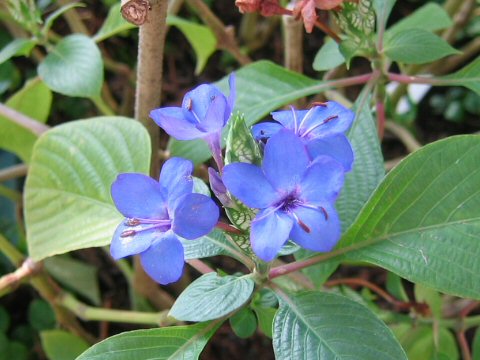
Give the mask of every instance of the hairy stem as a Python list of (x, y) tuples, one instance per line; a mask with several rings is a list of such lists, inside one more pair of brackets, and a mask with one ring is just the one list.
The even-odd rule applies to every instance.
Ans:
[(7, 106), (0, 102), (0, 115), (3, 116), (9, 120), (26, 129), (38, 136), (49, 129), (49, 126), (45, 125)]

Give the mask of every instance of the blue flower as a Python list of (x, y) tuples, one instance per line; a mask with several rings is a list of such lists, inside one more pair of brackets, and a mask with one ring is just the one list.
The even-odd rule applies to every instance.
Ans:
[(334, 207), (334, 203), (343, 184), (344, 178), (344, 169), (342, 165), (330, 157), (320, 156), (312, 162), (301, 139), (291, 131), (283, 129), (270, 138), (265, 147), (263, 163), (261, 167), (245, 163), (233, 163), (224, 167), (223, 182), (229, 191), (249, 207), (260, 209), (252, 223), (250, 237), (252, 248), (260, 259), (271, 262), (288, 239), (309, 250), (325, 252), (330, 251), (337, 243), (341, 234), (340, 220)]
[(221, 133), (231, 116), (234, 105), (236, 93), (235, 90), (235, 75), (231, 74), (229, 78), (230, 91), (228, 99), (215, 85), (203, 84), (188, 92), (184, 97), (181, 107), (168, 107), (155, 109), (150, 112), (150, 117), (171, 136), (179, 140), (190, 140), (200, 138), (204, 139), (208, 144), (212, 152), (213, 157), (221, 169), (224, 166), (221, 154)]
[(207, 234), (213, 229), (219, 219), (219, 209), (209, 196), (193, 193), (193, 180), (191, 176), (193, 169), (193, 165), (190, 161), (180, 158), (171, 158), (163, 165), (159, 182), (143, 174), (131, 173), (120, 174), (112, 185), (111, 192), (113, 200), (117, 208), (126, 218), (117, 228), (113, 237), (110, 249), (113, 258), (118, 259), (131, 255), (140, 254), (141, 261), (145, 270), (153, 279), (161, 284), (166, 284), (177, 281), (182, 275), (184, 263), (184, 250), (179, 238), (194, 239)]
[(352, 111), (333, 101), (330, 101), (313, 107), (308, 110), (295, 110), (293, 107), (291, 110), (274, 112), (272, 113), (275, 123), (270, 122), (257, 124), (251, 129), (256, 140), (265, 141), (280, 130), (285, 128), (294, 132), (302, 141), (306, 146), (311, 159), (315, 159), (318, 156), (324, 155), (332, 157), (343, 165), (346, 171), (351, 170), (354, 158), (352, 149), (349, 141), (344, 133), (351, 127), (355, 115)]

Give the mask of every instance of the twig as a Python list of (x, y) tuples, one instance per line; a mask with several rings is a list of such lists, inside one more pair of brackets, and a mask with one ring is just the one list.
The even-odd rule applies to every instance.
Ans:
[(315, 22), (315, 26), (321, 30), (333, 39), (336, 43), (340, 43), (341, 42), (341, 38), (328, 26), (322, 22), (318, 20), (316, 21)]
[(202, 261), (198, 259), (191, 259), (186, 262), (196, 270), (202, 274), (208, 274), (206, 273), (216, 272), (212, 268)]
[(422, 146), (414, 137), (410, 132), (403, 127), (391, 121), (387, 121), (385, 125), (386, 129), (397, 137), (405, 146), (409, 152), (413, 152), (421, 148)]
[(303, 27), (303, 23), (288, 15), (282, 16), (282, 21), (284, 32), (284, 64), (287, 69), (300, 73), (303, 73), (303, 38), (304, 34)]
[(3, 169), (0, 170), (0, 182), (4, 182), (9, 180), (14, 179), (25, 176), (27, 174), (28, 166), (24, 164), (17, 164), (19, 165), (14, 165), (7, 168)]
[[(63, 16), (67, 22), (71, 30), (76, 33), (80, 33), (84, 34), (89, 35), (89, 33), (88, 29), (83, 22), (75, 8), (74, 8), (62, 14), (64, 15)], [(73, 2), (70, 0), (58, 0), (58, 3), (63, 6), (66, 5), (70, 4)]]
[(222, 22), (210, 9), (203, 0), (187, 0), (187, 2), (198, 14), (204, 23), (210, 27), (217, 39), (219, 48), (229, 51), (241, 65), (245, 65), (251, 63), (251, 59), (246, 55), (241, 52), (234, 35), (233, 28), (225, 26)]
[(452, 43), (456, 38), (457, 33), (467, 24), (473, 13), (476, 4), (476, 0), (464, 0), (462, 6), (454, 17), (454, 25), (446, 30), (445, 31), (442, 36), (447, 42)]
[(27, 258), (20, 267), (13, 272), (5, 275), (0, 278), (0, 294), (4, 294), (8, 292), (12, 291), (18, 287), (20, 283), (39, 273), (42, 269), (42, 264), (35, 262), (31, 259)]
[(0, 102), (0, 115), (34, 133), (35, 135), (40, 136), (41, 134), (49, 129), (49, 126), (45, 125), (7, 106)]

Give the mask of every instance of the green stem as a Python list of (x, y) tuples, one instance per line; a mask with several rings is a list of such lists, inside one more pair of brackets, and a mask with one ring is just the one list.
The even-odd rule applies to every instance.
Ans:
[(8, 187), (1, 184), (0, 185), (0, 196), (6, 197), (14, 202), (20, 202), (22, 199), (22, 194), (18, 191), (12, 189)]
[(137, 324), (142, 324), (160, 326), (170, 325), (176, 322), (173, 318), (168, 318), (168, 310), (163, 311), (156, 313), (141, 312), (121, 310), (115, 310), (104, 308), (98, 308), (89, 306), (79, 301), (70, 294), (65, 293), (57, 299), (57, 304), (66, 308), (72, 312), (81, 319), (85, 321), (104, 321)]
[(115, 114), (113, 110), (108, 106), (101, 96), (98, 96), (90, 98), (91, 100), (97, 108), (103, 115), (110, 116), (114, 116)]
[(14, 245), (12, 245), (10, 241), (2, 235), (0, 233), (0, 250), (9, 260), (9, 261), (17, 267), (21, 266), (25, 258), (23, 254), (18, 250), (16, 248)]

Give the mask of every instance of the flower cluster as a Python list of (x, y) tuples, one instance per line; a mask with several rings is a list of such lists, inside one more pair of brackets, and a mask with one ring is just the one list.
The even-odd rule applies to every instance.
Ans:
[[(182, 106), (156, 109), (151, 112), (152, 119), (170, 135), (180, 140), (202, 139), (208, 142), (218, 169), (209, 168), (210, 185), (224, 207), (235, 207), (233, 196), (249, 207), (258, 210), (250, 229), (251, 246), (256, 255), (264, 261), (272, 261), (286, 242), (291, 240), (306, 249), (323, 252), (330, 251), (337, 243), (341, 234), (340, 220), (334, 205), (343, 184), (345, 172), (350, 171), (355, 157), (345, 133), (353, 123), (354, 113), (336, 102), (316, 103), (310, 110), (292, 110), (272, 112), (274, 122), (255, 124), (251, 134), (263, 148), (263, 160), (261, 166), (245, 163), (232, 163), (224, 166), (220, 142), (222, 130), (229, 121), (235, 101), (235, 75), (229, 77), (230, 93), (227, 97), (213, 85), (202, 84), (185, 95)], [(179, 158), (172, 158), (164, 164), (158, 181), (141, 174), (120, 174), (112, 186), (112, 197), (117, 208), (127, 218), (117, 227), (111, 246), (111, 254), (116, 259), (139, 253), (146, 272), (159, 283), (166, 284), (177, 280), (181, 276), (184, 264), (184, 250), (180, 239), (196, 239), (209, 233), (218, 222), (219, 209), (212, 199), (204, 195), (193, 193), (192, 162)]]

